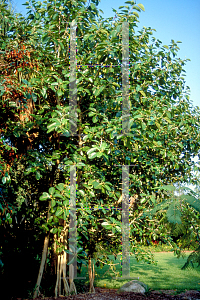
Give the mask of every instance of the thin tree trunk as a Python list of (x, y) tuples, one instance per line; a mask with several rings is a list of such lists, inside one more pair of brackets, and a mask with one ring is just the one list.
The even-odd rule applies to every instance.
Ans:
[(95, 293), (95, 290), (93, 285), (94, 281), (95, 273), (94, 266), (94, 262), (93, 265), (93, 272), (92, 269), (92, 265), (91, 256), (89, 256), (88, 266), (88, 270), (90, 285), (89, 292), (91, 293)]
[(49, 234), (45, 237), (43, 250), (41, 264), (40, 263), (40, 268), (37, 280), (36, 288), (34, 292), (33, 299), (35, 299), (36, 298), (38, 294), (41, 281), (43, 273), (44, 268), (47, 255), (48, 246), (49, 240)]
[(60, 276), (61, 262), (60, 264), (61, 260), (61, 255), (58, 255), (57, 268), (57, 277), (55, 289), (55, 297), (58, 298), (56, 297), (61, 295), (61, 283)]
[[(36, 288), (34, 292), (33, 298), (34, 300), (37, 296), (39, 291), (39, 289), (41, 282), (43, 273), (46, 260), (48, 251), (48, 247), (49, 241), (50, 231), (46, 237), (45, 237), (43, 249), (42, 257), (40, 265), (40, 269), (38, 275), (36, 286)], [(49, 213), (51, 206), (51, 201), (49, 201), (49, 209), (47, 218), (47, 222), (50, 216), (50, 213)]]
[(54, 247), (53, 252), (54, 250), (55, 262), (54, 260), (55, 264), (54, 263), (55, 271), (55, 275), (57, 272), (57, 266), (58, 256), (56, 252), (56, 247), (57, 249), (56, 244), (56, 240), (57, 236), (58, 235), (54, 234), (54, 246), (53, 244)]
[(66, 296), (70, 295), (69, 294), (69, 287), (66, 277), (66, 270), (67, 258), (67, 254), (64, 250), (62, 265), (63, 274), (63, 278), (64, 288)]

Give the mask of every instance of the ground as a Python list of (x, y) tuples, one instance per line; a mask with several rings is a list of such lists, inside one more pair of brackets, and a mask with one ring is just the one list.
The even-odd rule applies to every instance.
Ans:
[[(41, 297), (34, 299), (37, 300), (42, 300), (40, 299), (49, 300), (126, 300), (124, 299), (131, 300), (184, 300), (191, 300), (196, 299), (200, 300), (200, 292), (194, 290), (188, 291), (185, 292), (177, 295), (174, 294), (177, 293), (173, 290), (150, 291), (148, 295), (144, 295), (137, 293), (128, 292), (124, 292), (120, 294), (117, 293), (117, 289), (112, 289), (98, 288), (99, 287), (95, 288), (95, 293), (89, 293), (67, 296), (69, 297), (61, 297), (61, 296), (57, 298), (53, 297), (45, 297), (39, 296)], [(19, 298), (15, 300), (22, 300)]]

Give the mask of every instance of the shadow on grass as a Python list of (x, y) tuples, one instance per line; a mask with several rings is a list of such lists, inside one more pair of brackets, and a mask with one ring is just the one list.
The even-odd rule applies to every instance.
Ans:
[[(124, 284), (130, 281), (139, 277), (139, 280), (143, 282), (149, 286), (153, 290), (177, 290), (177, 292), (181, 292), (187, 290), (192, 290), (190, 289), (199, 290), (200, 288), (200, 267), (195, 269), (181, 270), (181, 268), (184, 264), (187, 258), (187, 257), (178, 259), (173, 253), (161, 253), (157, 252), (159, 253), (154, 253), (157, 265), (148, 264), (142, 261), (137, 262), (134, 256), (130, 256), (130, 279), (126, 279), (122, 280), (116, 279), (116, 275), (118, 277), (122, 276), (120, 256), (115, 260), (113, 255), (107, 255), (114, 260), (114, 264), (118, 264), (114, 273), (109, 267), (105, 265), (102, 269), (95, 266), (95, 276), (94, 285), (103, 288), (114, 288), (118, 289), (120, 287)], [(87, 270), (87, 266), (82, 267), (82, 272), (80, 276), (85, 276), (89, 282)]]

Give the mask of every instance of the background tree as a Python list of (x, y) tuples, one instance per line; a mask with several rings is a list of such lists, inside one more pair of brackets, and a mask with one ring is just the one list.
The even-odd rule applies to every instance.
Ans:
[(180, 257), (181, 253), (184, 258), (184, 253), (180, 252), (184, 249), (192, 246), (194, 250), (187, 260), (182, 269), (184, 269), (191, 265), (194, 266), (194, 262), (199, 264), (200, 246), (199, 248), (200, 240), (199, 232), (200, 216), (200, 202), (199, 195), (189, 188), (185, 187), (179, 188), (179, 191), (183, 191), (179, 195), (175, 195), (176, 187), (171, 185), (166, 185), (161, 187), (158, 187), (158, 189), (162, 189), (166, 191), (170, 194), (170, 199), (165, 200), (158, 204), (152, 209), (146, 211), (143, 215), (155, 215), (159, 210), (159, 214), (160, 213), (166, 212), (166, 219), (172, 226), (168, 226), (171, 232), (171, 235), (178, 239), (178, 246), (176, 250), (176, 254)]
[[(136, 35), (137, 12), (144, 8), (128, 1), (124, 10), (120, 13), (116, 12), (117, 20), (111, 24), (112, 18), (105, 20), (98, 16), (97, 1), (93, 1), (87, 7), (84, 1), (76, 3), (68, 1), (46, 1), (42, 6), (34, 1), (26, 5), (29, 10), (27, 19), (22, 18), (12, 19), (12, 29), (11, 36), (5, 40), (1, 39), (1, 48), (5, 53), (2, 58), (11, 66), (9, 72), (3, 68), (1, 100), (2, 113), (1, 118), (1, 136), (3, 147), (14, 151), (16, 157), (12, 161), (12, 173), (2, 174), (2, 199), (8, 196), (8, 189), (12, 195), (12, 203), (17, 209), (9, 218), (14, 226), (14, 219), (20, 214), (24, 217), (24, 231), (27, 227), (32, 228), (32, 237), (39, 236), (45, 240), (41, 270), (42, 274), (49, 257), (52, 268), (52, 278), (48, 282), (55, 282), (56, 276), (55, 271), (65, 247), (60, 240), (64, 227), (66, 236), (69, 228), (69, 200), (70, 182), (69, 164), (82, 164), (77, 167), (77, 225), (78, 249), (83, 248), (79, 254), (80, 260), (87, 258), (90, 271), (91, 261), (97, 252), (98, 242), (106, 250), (120, 251), (121, 233), (119, 229), (121, 218), (121, 212), (113, 209), (107, 212), (106, 208), (119, 207), (120, 203), (122, 176), (121, 168), (114, 165), (133, 164), (130, 168), (130, 193), (134, 200), (130, 211), (131, 243), (132, 251), (136, 254), (139, 248), (136, 237), (151, 239), (153, 230), (159, 224), (158, 234), (165, 242), (171, 239), (159, 217), (154, 226), (151, 219), (145, 219), (143, 213), (144, 209), (160, 202), (165, 195), (162, 191), (154, 192), (153, 187), (177, 181), (186, 181), (191, 172), (193, 163), (189, 157), (198, 153), (199, 145), (199, 111), (191, 106), (182, 73), (185, 60), (175, 58), (178, 48), (173, 39), (170, 46), (161, 46), (161, 41), (154, 38), (150, 41), (152, 33), (151, 28), (144, 28)], [(130, 65), (130, 101), (131, 105), (130, 120), (130, 136), (121, 135), (121, 100), (122, 76), (119, 68), (122, 61), (122, 21), (129, 21)], [(69, 50), (70, 23), (74, 19), (77, 23), (77, 47), (78, 129), (79, 137), (69, 136), (69, 98), (70, 64)], [(35, 258), (41, 254), (41, 243), (33, 247)], [(2, 226), (6, 225), (6, 233), (13, 230), (2, 217)], [(92, 272), (90, 272), (91, 291), (93, 288)], [(144, 257), (148, 262), (153, 260), (148, 254)], [(7, 154), (1, 160), (3, 165), (8, 158)], [(32, 246), (26, 245), (27, 250)], [(2, 251), (6, 249), (3, 244)]]

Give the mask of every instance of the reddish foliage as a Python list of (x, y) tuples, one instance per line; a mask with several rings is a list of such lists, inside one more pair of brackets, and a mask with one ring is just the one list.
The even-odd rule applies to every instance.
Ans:
[(151, 242), (155, 245), (158, 245), (159, 243), (159, 241), (153, 241)]

